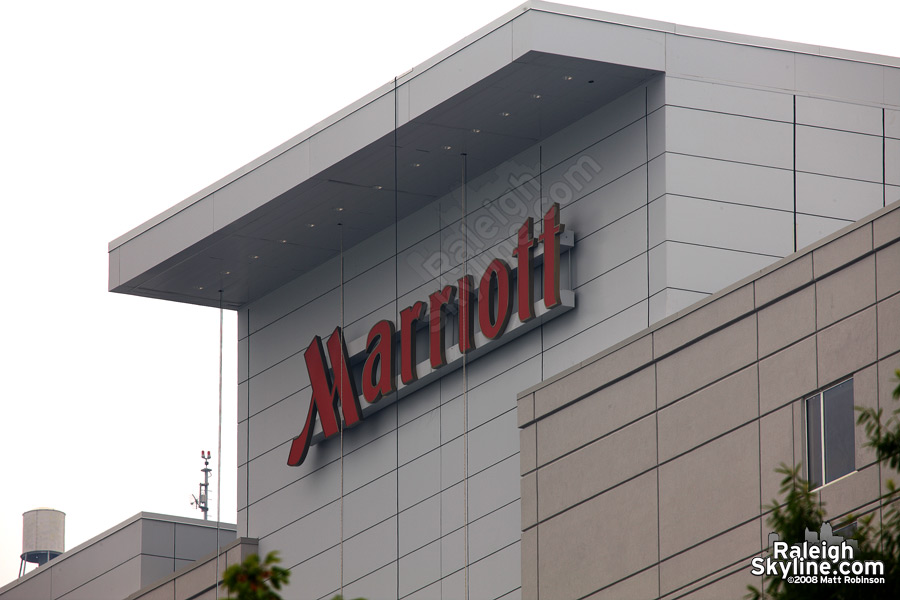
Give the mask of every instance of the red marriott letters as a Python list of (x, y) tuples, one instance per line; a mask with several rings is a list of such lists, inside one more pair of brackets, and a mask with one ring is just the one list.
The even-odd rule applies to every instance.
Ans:
[[(562, 303), (559, 286), (560, 235), (565, 229), (559, 221), (559, 205), (554, 203), (543, 217), (543, 231), (537, 240), (533, 237), (534, 223), (529, 217), (518, 231), (517, 244), (512, 253), (517, 262), (517, 286), (512, 287), (510, 266), (502, 259), (495, 259), (489, 264), (476, 287), (472, 276), (466, 275), (459, 279), (456, 286), (448, 285), (430, 295), (427, 302), (420, 301), (400, 311), (399, 356), (399, 378), (406, 385), (416, 382), (416, 322), (427, 320), (429, 331), (429, 356), (431, 369), (438, 369), (447, 364), (444, 339), (445, 317), (448, 307), (456, 305), (459, 327), (459, 350), (462, 355), (475, 349), (474, 324), (476, 317), (482, 334), (489, 340), (499, 339), (505, 331), (513, 310), (514, 292), (518, 297), (518, 318), (523, 323), (535, 318), (533, 291), (533, 267), (534, 249), (540, 241), (544, 247), (543, 301), (546, 308), (554, 308)], [(315, 335), (304, 355), (311, 383), (312, 395), (302, 431), (292, 442), (287, 463), (292, 467), (302, 464), (308, 452), (318, 414), (325, 439), (340, 432), (342, 414), (344, 425), (351, 426), (363, 419), (355, 380), (350, 368), (347, 349), (339, 326), (330, 336), (326, 344), (331, 370), (327, 365), (321, 338)], [(384, 320), (375, 324), (369, 332), (366, 345), (366, 358), (362, 371), (362, 394), (367, 403), (375, 403), (396, 390), (395, 326), (392, 322)]]

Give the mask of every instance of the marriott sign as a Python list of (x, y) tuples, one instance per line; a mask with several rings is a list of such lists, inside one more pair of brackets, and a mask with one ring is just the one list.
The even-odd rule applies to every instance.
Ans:
[[(430, 295), (427, 302), (418, 301), (400, 311), (399, 336), (392, 321), (382, 320), (374, 324), (366, 336), (361, 380), (362, 396), (368, 405), (374, 405), (401, 387), (414, 385), (420, 377), (416, 357), (417, 324), (427, 323), (429, 366), (432, 374), (448, 365), (448, 351), (463, 359), (504, 336), (513, 317), (518, 331), (525, 331), (539, 316), (574, 306), (573, 301), (566, 303), (560, 290), (560, 239), (566, 227), (560, 223), (560, 207), (555, 202), (543, 216), (543, 232), (535, 239), (533, 219), (529, 217), (518, 230), (516, 246), (512, 250), (516, 274), (513, 286), (513, 270), (505, 260), (496, 258), (487, 266), (476, 286), (474, 278), (466, 273), (453, 285), (447, 285)], [(291, 466), (299, 466), (304, 462), (313, 439), (318, 415), (324, 439), (338, 434), (342, 425), (350, 427), (363, 420), (364, 414), (342, 330), (337, 326), (324, 345), (320, 336), (314, 336), (304, 355), (312, 390), (307, 416), (301, 432), (292, 442), (287, 462)], [(536, 306), (533, 296), (534, 284), (535, 250), (540, 242), (543, 247), (543, 306)], [(445, 342), (445, 318), (450, 310), (458, 315), (458, 348), (447, 348)], [(513, 314), (514, 296), (518, 296), (518, 310)], [(480, 338), (482, 346), (476, 347), (476, 338)], [(480, 335), (474, 330), (477, 319)], [(396, 356), (399, 337), (399, 362)]]

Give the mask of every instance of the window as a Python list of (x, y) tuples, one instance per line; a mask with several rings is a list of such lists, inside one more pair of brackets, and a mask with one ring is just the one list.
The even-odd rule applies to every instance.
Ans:
[(808, 476), (811, 488), (818, 488), (855, 470), (855, 449), (853, 393), (853, 383), (850, 379), (806, 399)]

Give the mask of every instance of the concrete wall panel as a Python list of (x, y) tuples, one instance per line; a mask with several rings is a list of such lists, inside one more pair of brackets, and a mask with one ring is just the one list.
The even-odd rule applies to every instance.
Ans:
[(661, 557), (667, 557), (730, 528), (740, 525), (759, 514), (759, 495), (760, 475), (758, 426), (754, 423), (738, 429), (730, 435), (714, 441), (659, 467), (660, 531), (659, 546)]
[(814, 390), (817, 386), (816, 339), (809, 337), (761, 361), (759, 366), (760, 380), (760, 413), (764, 414), (798, 398), (804, 394)]
[[(655, 563), (657, 559), (657, 502), (656, 477), (654, 473), (647, 473), (567, 511), (539, 526), (538, 548), (540, 597), (561, 599), (578, 598), (613, 583), (629, 574)], [(616, 540), (616, 543), (598, 544), (596, 540)]]
[(542, 465), (609, 433), (647, 414), (655, 408), (655, 394), (656, 386), (655, 369), (649, 368), (640, 371), (610, 386), (597, 391), (565, 410), (553, 413), (537, 423), (537, 464)]
[(877, 308), (877, 349), (879, 358), (888, 356), (900, 349), (900, 295), (895, 295), (878, 303)]
[(876, 277), (877, 299), (881, 300), (899, 291), (900, 291), (900, 243), (896, 243), (876, 252)]
[(759, 417), (758, 394), (758, 374), (756, 364), (746, 368), (698, 392), (663, 408), (658, 412), (659, 442), (658, 460), (665, 461), (686, 452), (711, 439), (747, 423)]
[(657, 437), (656, 420), (651, 417), (647, 417), (586, 446), (543, 467), (538, 470), (538, 519), (543, 521), (563, 511), (653, 467), (657, 460), (657, 450), (655, 441)]
[[(699, 341), (679, 353), (659, 361), (657, 368), (657, 383), (658, 405), (663, 406), (743, 367), (756, 359), (756, 316), (754, 315), (738, 322)], [(706, 365), (702, 371), (691, 367), (701, 364)]]
[[(763, 509), (776, 501), (783, 502), (784, 498), (779, 492), (784, 475), (774, 472), (781, 464), (791, 465), (796, 464), (794, 459), (793, 426), (793, 406), (786, 406), (778, 410), (762, 417), (759, 422), (761, 478), (760, 498)], [(762, 540), (767, 540), (765, 531)]]
[(759, 311), (758, 316), (758, 322), (759, 356), (766, 356), (815, 332), (816, 328), (816, 286), (809, 286)]
[(724, 533), (707, 543), (688, 550), (663, 561), (660, 565), (660, 593), (664, 595), (673, 592), (693, 583), (711, 572), (717, 571), (744, 559), (760, 550), (760, 520), (755, 520)]
[(817, 335), (818, 381), (820, 387), (836, 382), (841, 378), (876, 360), (876, 335), (875, 308), (871, 307), (821, 331)]
[(816, 319), (818, 329), (823, 329), (829, 325), (875, 302), (875, 262), (874, 257), (869, 257), (820, 280), (815, 284), (816, 304)]

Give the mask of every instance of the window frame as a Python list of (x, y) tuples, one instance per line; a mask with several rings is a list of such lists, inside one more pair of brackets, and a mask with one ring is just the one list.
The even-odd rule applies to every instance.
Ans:
[[(851, 424), (851, 432), (853, 436), (852, 450), (853, 454), (852, 460), (853, 468), (842, 474), (828, 481), (826, 474), (826, 450), (825, 395), (830, 391), (849, 382), (851, 383), (851, 402), (855, 399), (852, 383), (854, 379), (852, 375), (825, 387), (814, 393), (803, 397), (803, 426), (804, 452), (806, 476), (811, 490), (819, 490), (837, 481), (857, 472), (855, 451), (856, 445), (856, 425), (855, 412), (852, 413)], [(810, 419), (809, 402), (818, 398), (818, 427), (819, 435), (818, 446), (819, 452), (816, 478), (819, 482), (814, 481), (813, 473), (811, 473), (812, 463), (810, 459)], [(855, 403), (851, 405), (855, 411)]]

